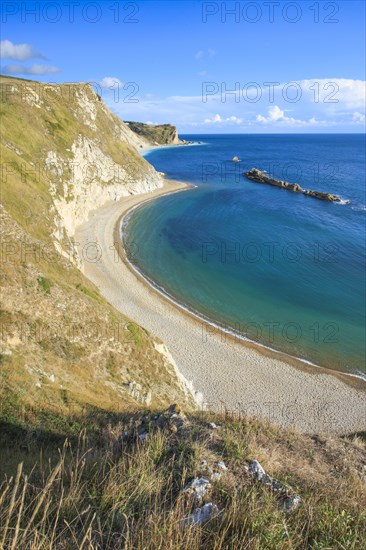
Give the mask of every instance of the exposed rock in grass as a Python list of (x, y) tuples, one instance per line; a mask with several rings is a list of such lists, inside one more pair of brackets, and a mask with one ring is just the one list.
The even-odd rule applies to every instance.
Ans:
[(284, 509), (288, 512), (296, 510), (299, 506), (301, 502), (301, 498), (296, 494), (290, 486), (281, 482), (275, 480), (265, 472), (264, 468), (261, 465), (257, 460), (253, 460), (249, 462), (249, 468), (248, 470), (255, 480), (260, 482), (265, 485), (269, 486), (270, 489), (275, 492), (278, 492), (283, 503)]
[[(88, 419), (88, 437), (79, 437), (71, 448), (67, 441), (61, 453), (61, 469), (57, 462), (62, 447), (57, 440), (55, 469), (50, 471), (50, 462), (45, 454), (36, 472), (28, 459), (35, 433), (27, 440), (25, 474), (30, 477), (16, 475), (16, 469), (9, 470), (2, 486), (3, 510), (0, 506), (0, 519), (10, 517), (12, 522), (6, 528), (6, 521), (0, 521), (0, 539), (5, 541), (4, 548), (23, 548), (22, 534), (28, 529), (27, 546), (37, 549), (79, 547), (87, 533), (89, 538), (87, 547), (144, 550), (148, 548), (184, 548), (192, 550), (259, 548), (363, 548), (366, 533), (364, 519), (366, 496), (363, 480), (366, 451), (363, 433), (351, 439), (322, 437), (317, 439), (295, 432), (286, 431), (253, 419), (239, 419), (217, 415), (203, 417), (194, 413), (185, 413), (175, 404), (162, 412), (134, 410), (122, 416), (111, 415), (103, 425), (95, 417)], [(270, 476), (257, 459), (247, 462), (237, 453), (245, 448), (245, 456), (256, 456), (266, 460), (267, 469), (277, 473)], [(282, 480), (289, 476), (301, 495), (301, 499), (288, 485), (274, 479), (280, 476)], [(14, 546), (14, 531), (17, 515), (21, 518), (18, 544)], [(209, 432), (207, 419), (214, 419), (221, 427), (221, 431)], [(183, 427), (172, 433), (170, 427), (177, 418), (184, 418)], [(46, 535), (39, 546), (40, 530)], [(65, 540), (65, 524), (71, 536)], [(147, 434), (142, 445), (138, 437)], [(23, 496), (25, 504), (19, 516)], [(307, 506), (299, 508), (303, 499)], [(158, 419), (164, 419), (160, 428)], [(33, 514), (39, 505), (38, 515)]]
[(203, 499), (209, 491), (211, 489), (211, 485), (208, 479), (204, 478), (195, 478), (189, 482), (184, 489), (184, 493), (185, 493), (199, 503), (201, 503)]
[(211, 519), (218, 517), (220, 513), (218, 507), (212, 503), (208, 503), (203, 506), (197, 508), (183, 520), (183, 526), (194, 525), (200, 525), (205, 522)]

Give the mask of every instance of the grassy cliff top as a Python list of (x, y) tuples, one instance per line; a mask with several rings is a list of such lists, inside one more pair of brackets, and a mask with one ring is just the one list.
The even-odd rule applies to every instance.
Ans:
[(89, 84), (73, 83), (58, 85), (0, 76), (0, 89), (2, 178), (1, 201), (11, 216), (33, 236), (46, 240), (54, 230), (54, 216), (52, 210), (54, 199), (72, 201), (81, 185), (81, 176), (84, 181), (83, 194), (92, 189), (93, 180), (97, 178), (105, 187), (115, 183), (127, 187), (142, 178), (154, 178), (154, 170), (135, 149), (141, 142), (133, 132), (107, 108), (100, 96), (96, 94)]

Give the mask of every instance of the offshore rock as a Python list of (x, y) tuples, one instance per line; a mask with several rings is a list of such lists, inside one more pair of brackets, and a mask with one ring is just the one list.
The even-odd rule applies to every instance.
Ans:
[(247, 178), (258, 183), (266, 183), (270, 185), (286, 189), (297, 192), (301, 192), (303, 191), (300, 185), (296, 183), (291, 184), (285, 181), (275, 179), (268, 176), (263, 172), (256, 168), (252, 168), (250, 171), (243, 173)]
[[(343, 202), (339, 196), (329, 193), (311, 190), (302, 189), (298, 183), (290, 183), (282, 180), (278, 180), (270, 177), (263, 172), (256, 168), (253, 168), (247, 172), (244, 172), (245, 177), (257, 183), (264, 183), (273, 186), (288, 190), (294, 192), (299, 192), (307, 196), (313, 197), (322, 200), (330, 202)], [(344, 203), (349, 203), (349, 201), (344, 201)]]
[(310, 196), (316, 198), (323, 200), (328, 201), (340, 202), (341, 200), (338, 196), (328, 193), (311, 190), (304, 190), (304, 195)]

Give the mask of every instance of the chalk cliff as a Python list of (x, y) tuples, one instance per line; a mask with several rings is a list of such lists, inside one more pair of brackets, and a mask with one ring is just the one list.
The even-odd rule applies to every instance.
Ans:
[(126, 195), (146, 192), (162, 186), (162, 177), (136, 150), (147, 143), (141, 139), (109, 110), (100, 97), (86, 84), (54, 85), (7, 77), (0, 77), (0, 92), (2, 120), (1, 127), (1, 277), (0, 397), (3, 414), (18, 416), (24, 405), (58, 410), (85, 407), (120, 410), (132, 405), (165, 405), (174, 399), (193, 407), (193, 398), (163, 344), (117, 311), (99, 294), (98, 290), (78, 269), (81, 264), (74, 239), (75, 228), (88, 218), (91, 211), (111, 200), (117, 200)]

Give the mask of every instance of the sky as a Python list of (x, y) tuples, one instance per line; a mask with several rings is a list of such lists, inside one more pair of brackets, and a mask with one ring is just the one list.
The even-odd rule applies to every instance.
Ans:
[(131, 2), (70, 0), (51, 2), (8, 2), (4, 0), (1, 5), (2, 32), (1, 51), (1, 73), (44, 82), (91, 82), (108, 106), (124, 120), (136, 120), (155, 124), (168, 123), (176, 125), (180, 133), (332, 133), (365, 131), (365, 2), (361, 0), (315, 1), (244, 1), (240, 2), (156, 1), (152, 0)]

